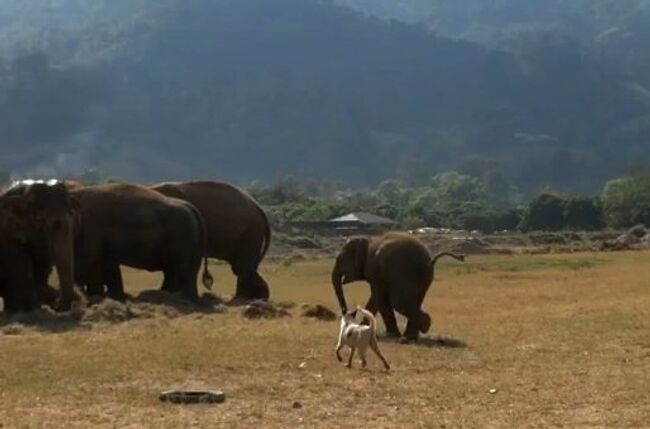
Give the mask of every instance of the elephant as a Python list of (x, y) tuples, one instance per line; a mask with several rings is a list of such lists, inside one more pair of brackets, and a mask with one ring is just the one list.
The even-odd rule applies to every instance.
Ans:
[[(206, 242), (206, 234), (203, 218), (196, 208), (185, 201), (168, 197), (139, 185), (123, 183), (119, 184), (105, 184), (72, 189), (70, 193), (78, 201), (80, 214), (80, 230), (76, 240), (77, 269), (75, 275), (78, 283), (86, 287), (89, 294), (103, 295), (105, 285), (110, 298), (122, 301), (126, 298), (120, 269), (120, 265), (153, 271), (161, 271), (165, 274), (161, 289), (175, 293), (180, 293), (187, 299), (194, 300), (198, 299), (197, 276), (204, 258)], [(201, 280), (204, 286), (210, 289), (213, 281), (206, 259)]]
[[(1, 249), (0, 258), (4, 261), (0, 266), (0, 278), (4, 278), (3, 293), (5, 297), (5, 307), (27, 311), (41, 304), (51, 305), (60, 310), (68, 310), (74, 298), (74, 237), (77, 215), (76, 204), (63, 183), (55, 180), (46, 182), (29, 180), (15, 183), (0, 195), (0, 245)], [(48, 286), (48, 279), (53, 264), (56, 268), (59, 280), (59, 293), (57, 294)]]
[(207, 257), (228, 261), (233, 272), (237, 276), (236, 291), (233, 300), (238, 300), (269, 299), (270, 295), (268, 284), (258, 273), (258, 267), (269, 249), (271, 237), (271, 231), (267, 215), (255, 200), (241, 189), (227, 183), (214, 181), (193, 181), (189, 182), (166, 182), (149, 187), (165, 195), (185, 200), (194, 205), (204, 217), (208, 233)]
[[(424, 244), (415, 238), (398, 233), (390, 233), (378, 237), (356, 236), (349, 238), (338, 255), (331, 275), (335, 293), (343, 313), (348, 310), (342, 288), (343, 284), (358, 281), (366, 281), (370, 284), (371, 294), (365, 308), (375, 315), (379, 311), (385, 324), (388, 336), (401, 337), (402, 341), (417, 341), (419, 332), (425, 333), (429, 331), (431, 324), (431, 317), (420, 308), (434, 277), (434, 270), (437, 260), (443, 256), (450, 256), (460, 261), (464, 261), (464, 255), (459, 255), (449, 252), (443, 252), (432, 257)], [(402, 338), (395, 319), (394, 310), (408, 318), (404, 336)]]

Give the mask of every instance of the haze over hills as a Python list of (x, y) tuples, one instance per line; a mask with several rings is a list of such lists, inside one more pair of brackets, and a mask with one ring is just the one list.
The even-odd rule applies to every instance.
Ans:
[[(332, 179), (355, 185), (371, 184), (420, 169), (428, 175), (487, 159), (511, 181), (530, 192), (545, 186), (580, 191), (598, 190), (605, 180), (650, 157), (650, 58), (643, 47), (650, 41), (647, 1), (572, 1), (570, 9), (540, 5), (560, 2), (498, 2), (499, 8), (479, 7), (487, 2), (391, 1), (339, 0), (360, 10), (351, 9), (331, 1), (301, 0), (59, 0), (0, 0), (0, 169), (18, 175), (78, 173), (92, 167), (107, 175), (147, 181), (196, 177), (220, 177), (238, 181), (269, 180), (286, 175)], [(406, 21), (378, 19), (365, 11)], [(574, 18), (586, 21), (579, 27)]]

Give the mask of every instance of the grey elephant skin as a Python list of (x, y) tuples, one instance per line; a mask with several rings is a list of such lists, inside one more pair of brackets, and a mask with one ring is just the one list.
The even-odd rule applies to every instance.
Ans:
[[(40, 182), (19, 183), (4, 191), (0, 196), (0, 284), (0, 292), (3, 296), (6, 311), (29, 311), (41, 304), (53, 305), (60, 310), (69, 310), (74, 294), (73, 288), (74, 258), (73, 253), (75, 226), (78, 215), (76, 204), (63, 183), (54, 181), (50, 183)], [(48, 278), (53, 265), (56, 268), (59, 280), (59, 290), (58, 294), (49, 287)]]
[[(77, 266), (75, 274), (78, 283), (86, 287), (89, 294), (103, 294), (105, 285), (111, 298), (122, 301), (125, 297), (120, 265), (151, 271), (162, 271), (164, 275), (162, 289), (174, 293), (181, 293), (186, 299), (197, 300), (197, 277), (205, 251), (206, 241), (205, 227), (202, 216), (195, 207), (185, 201), (168, 197), (139, 185), (125, 184), (105, 184), (74, 189), (69, 192), (78, 201), (80, 214), (80, 228), (75, 247)], [(203, 285), (211, 287), (212, 279), (208, 271), (206, 259), (203, 272)]]
[(258, 267), (268, 251), (271, 239), (271, 231), (268, 219), (264, 211), (253, 198), (242, 190), (230, 184), (216, 181), (194, 181), (190, 182), (168, 182), (155, 185), (149, 188), (166, 195), (188, 201), (198, 209), (205, 219), (208, 235), (207, 256), (226, 261), (230, 264), (233, 272), (237, 277), (236, 293), (234, 299), (268, 299), (270, 295), (268, 284), (258, 273)]
[(349, 238), (338, 255), (332, 271), (332, 283), (342, 311), (347, 311), (347, 304), (341, 287), (345, 284), (357, 281), (366, 281), (370, 284), (371, 295), (366, 307), (372, 313), (380, 312), (389, 336), (401, 337), (394, 311), (404, 315), (408, 320), (404, 336), (406, 340), (417, 340), (419, 332), (426, 333), (431, 327), (431, 317), (420, 308), (434, 277), (434, 270), (437, 260), (443, 256), (450, 256), (460, 261), (464, 261), (464, 256), (447, 252), (443, 252), (432, 257), (424, 244), (411, 236), (395, 233), (390, 233), (383, 236), (375, 237), (358, 236)]

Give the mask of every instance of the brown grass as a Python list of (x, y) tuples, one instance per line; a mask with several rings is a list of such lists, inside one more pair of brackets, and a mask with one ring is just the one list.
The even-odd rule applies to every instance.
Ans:
[[(46, 333), (30, 329), (10, 335), (0, 335), (0, 427), (52, 428), (225, 427), (284, 428), (397, 427), (438, 428), (650, 427), (650, 253), (623, 253), (501, 257), (471, 257), (466, 265), (444, 261), (424, 306), (432, 313), (434, 333), (468, 344), (462, 347), (400, 345), (382, 341), (382, 350), (394, 368), (386, 375), (374, 355), (369, 357), (369, 370), (343, 368), (333, 356), (338, 324), (302, 318), (299, 306), (292, 309), (293, 317), (271, 320), (245, 320), (234, 307), (223, 314), (196, 314), (173, 318), (158, 317), (115, 324), (93, 324), (91, 329), (77, 328), (60, 333)], [(264, 266), (275, 300), (336, 306), (328, 275), (332, 261), (312, 261), (290, 265)], [(182, 406), (158, 403), (158, 392), (173, 387), (212, 387), (226, 391), (226, 404)], [(158, 286), (159, 276), (129, 271), (126, 282), (130, 291)], [(217, 289), (222, 296), (232, 294), (232, 278), (224, 266), (218, 265)], [(349, 285), (347, 292), (349, 304), (365, 303), (367, 286)], [(291, 407), (297, 400), (303, 407)]]

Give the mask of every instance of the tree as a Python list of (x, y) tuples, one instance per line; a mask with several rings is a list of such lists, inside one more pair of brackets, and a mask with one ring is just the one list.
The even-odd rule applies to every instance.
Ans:
[(439, 204), (445, 207), (451, 207), (466, 202), (481, 202), (487, 200), (484, 186), (478, 179), (452, 171), (437, 174), (433, 179), (432, 187), (437, 197)]
[(548, 193), (542, 193), (530, 202), (522, 220), (520, 227), (521, 230), (526, 231), (542, 230), (551, 231), (561, 230), (564, 226), (564, 216), (565, 200), (561, 197), (557, 195)]
[(640, 173), (634, 176), (615, 179), (608, 181), (605, 186), (602, 193), (602, 201), (604, 213), (608, 224), (615, 227), (628, 227), (640, 222), (650, 224), (650, 219), (645, 217), (646, 207), (650, 206), (650, 174), (646, 173)]
[(605, 218), (601, 202), (598, 198), (586, 197), (573, 197), (566, 200), (564, 211), (564, 219), (565, 227), (578, 230), (597, 230), (605, 227)]

